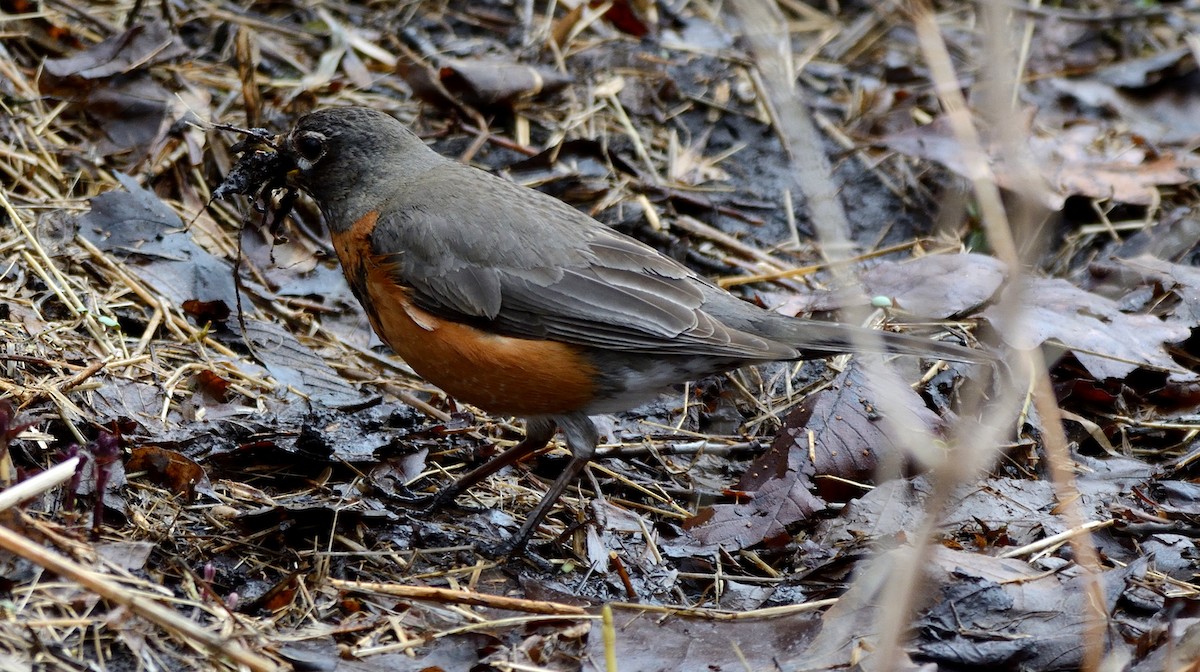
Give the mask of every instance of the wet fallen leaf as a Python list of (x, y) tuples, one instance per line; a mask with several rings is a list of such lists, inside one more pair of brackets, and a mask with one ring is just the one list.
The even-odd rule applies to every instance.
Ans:
[(820, 291), (793, 297), (777, 308), (779, 312), (791, 315), (838, 310), (851, 305), (867, 305), (871, 296), (887, 296), (899, 310), (916, 316), (943, 319), (977, 310), (994, 297), (1007, 276), (1006, 266), (994, 257), (978, 254), (935, 254), (898, 262), (885, 261), (863, 271), (859, 278), (866, 294), (857, 294), (857, 301), (850, 302), (845, 292)]
[(197, 492), (204, 492), (212, 494), (212, 489), (204, 470), (192, 460), (177, 452), (156, 446), (148, 445), (134, 447), (125, 468), (127, 472), (143, 472), (150, 481), (175, 493), (191, 501)]
[(438, 75), (446, 89), (460, 97), (462, 101), (473, 107), (482, 108), (511, 103), (518, 99), (533, 97), (558, 91), (570, 84), (572, 80), (570, 76), (552, 68), (505, 62), (474, 60), (448, 60), (441, 64)]
[[(811, 639), (819, 627), (820, 619), (815, 613), (804, 613), (778, 618), (735, 621), (712, 621), (674, 616), (663, 618), (647, 618), (635, 609), (614, 608), (614, 620), (618, 623), (627, 623), (629, 627), (618, 627), (615, 645), (621, 672), (664, 672), (668, 670), (775, 670), (774, 662), (797, 655)], [(581, 669), (587, 672), (600, 672), (604, 670), (605, 644), (596, 627), (588, 637), (586, 662)]]
[[(938, 549), (930, 572), (932, 603), (914, 624), (914, 631), (922, 633), (914, 647), (921, 657), (948, 667), (986, 669), (1075, 669), (1082, 661), (1090, 611), (1090, 595), (1085, 587), (1088, 579), (1072, 571), (1048, 573), (1020, 561)], [(1144, 560), (1125, 567), (1102, 572), (1104, 597), (1103, 614), (1111, 613), (1130, 582), (1141, 580), (1147, 570)], [(1112, 631), (1107, 638), (1109, 646), (1124, 648), (1128, 645)]]
[[(1180, 325), (1165, 322), (1154, 316), (1124, 313), (1114, 301), (1080, 289), (1061, 279), (1028, 278), (1021, 297), (1025, 315), (1020, 325), (1011, 321), (1008, 315), (994, 307), (984, 311), (983, 317), (989, 321), (1003, 340), (1017, 348), (1035, 347), (1047, 341), (1057, 342), (1070, 350), (1091, 375), (1098, 380), (1123, 378), (1140, 367), (1170, 372), (1173, 380), (1193, 380), (1197, 375), (1182, 369), (1164, 349), (1165, 344), (1181, 342), (1190, 336), (1190, 330)], [(1005, 292), (1014, 291), (1010, 286)]]
[(305, 504), (299, 503), (285, 506), (273, 506), (238, 516), (235, 522), (247, 535), (262, 536), (265, 542), (276, 543), (282, 548), (303, 547), (318, 539), (323, 544), (328, 543), (332, 534), (345, 534), (353, 538), (359, 535), (358, 527), (386, 529), (397, 516), (387, 511), (371, 511), (333, 506), (328, 506), (324, 503)]
[[(692, 537), (706, 545), (720, 545), (730, 548), (745, 548), (784, 533), (786, 526), (807, 518), (825, 507), (825, 499), (845, 498), (859, 491), (847, 489), (846, 481), (868, 482), (877, 476), (883, 460), (891, 460), (896, 468), (904, 461), (895, 431), (900, 427), (923, 432), (925, 437), (935, 435), (941, 423), (937, 415), (927, 408), (919, 395), (906, 385), (895, 385), (898, 395), (889, 407), (905, 414), (895, 425), (885, 424), (862, 365), (853, 361), (827, 388), (811, 396), (784, 420), (784, 425), (769, 450), (753, 462), (736, 487), (750, 495), (746, 503), (720, 504), (703, 510), (686, 524)], [(814, 488), (820, 492), (820, 497), (812, 495)]]
[(178, 215), (153, 193), (144, 189), (134, 179), (117, 173), (118, 178), (127, 191), (109, 191), (92, 198), (91, 210), (80, 218), (79, 233), (99, 248), (125, 261), (129, 270), (143, 280), (145, 284), (178, 306), (189, 300), (209, 302), (221, 301), (229, 308), (236, 304), (236, 291), (230, 265), (197, 245), (185, 229)]
[[(1004, 187), (1029, 189), (1030, 178), (1036, 178), (1038, 193), (1030, 195), (1052, 210), (1061, 210), (1068, 196), (1083, 196), (1148, 206), (1159, 201), (1159, 187), (1187, 183), (1191, 178), (1187, 171), (1194, 165), (1190, 159), (1137, 146), (1128, 140), (1107, 143), (1103, 136), (1110, 131), (1098, 124), (1079, 124), (1053, 133), (1031, 134), (1028, 146), (1032, 159), (1041, 171), (1041, 175), (1033, 176), (993, 156), (992, 167), (998, 182)], [(964, 177), (969, 177), (961, 146), (942, 118), (933, 123), (890, 135), (880, 142), (894, 151), (936, 162)]]
[(808, 472), (789, 467), (783, 474), (768, 480), (748, 496), (748, 501), (734, 504), (719, 504), (703, 509), (685, 524), (690, 536), (704, 546), (720, 546), (730, 550), (745, 548), (785, 534), (787, 525), (807, 518), (825, 507), (825, 502), (812, 494), (811, 465), (803, 465), (797, 460), (797, 467)]
[(79, 53), (62, 58), (46, 60), (44, 65), (47, 72), (57, 77), (80, 77), (86, 79), (96, 79), (126, 73), (130, 71), (183, 56), (188, 53), (186, 47), (178, 41), (163, 21), (150, 21), (133, 27), (121, 34), (107, 39)]
[[(1025, 545), (1066, 530), (1066, 524), (1054, 513), (1057, 504), (1051, 484), (1041, 481), (995, 478), (965, 485), (954, 492), (938, 527), (945, 539), (956, 539), (974, 543), (973, 535), (990, 530), (1003, 530), (1010, 546)], [(849, 502), (836, 518), (822, 521), (811, 537), (816, 544), (850, 553), (863, 546), (870, 546), (881, 540), (901, 538), (916, 532), (924, 517), (924, 503), (931, 489), (927, 479), (922, 476), (909, 479), (897, 479), (877, 486), (860, 497)]]
[(369, 397), (336, 372), (328, 363), (311, 349), (300, 343), (295, 336), (277, 324), (258, 320), (247, 320), (245, 326), (245, 336), (254, 344), (254, 354), (282, 387), (290, 387), (320, 404), (336, 408), (355, 407), (367, 402)]
[[(1193, 266), (1177, 264), (1146, 255), (1130, 259), (1113, 259), (1109, 261), (1093, 263), (1089, 269), (1096, 283), (1107, 289), (1122, 293), (1121, 302), (1123, 307), (1128, 304), (1130, 309), (1137, 310), (1152, 307), (1157, 315), (1165, 315), (1169, 320), (1190, 328), (1200, 325), (1200, 270)], [(1165, 295), (1170, 295), (1170, 300), (1164, 301)]]
[(1074, 108), (1063, 111), (1064, 116), (1077, 117), (1079, 107), (1102, 110), (1105, 116), (1119, 119), (1140, 136), (1155, 144), (1165, 143), (1170, 144), (1189, 142), (1200, 136), (1200, 122), (1194, 112), (1200, 101), (1200, 75), (1190, 49), (1178, 48), (1155, 53), (1147, 57), (1125, 60), (1078, 77), (1052, 79), (1047, 83), (1059, 97), (1058, 106), (1068, 100)]
[[(1077, 572), (1046, 572), (1018, 559), (1002, 559), (936, 547), (926, 572), (920, 607), (907, 653), (916, 660), (956, 669), (1074, 669), (1082, 661), (1084, 633), (1088, 626), (1089, 596)], [(802, 653), (785, 660), (784, 669), (837, 669), (856, 664), (867, 670), (886, 664), (892, 669), (907, 669), (912, 662), (869, 660), (877, 644), (879, 622), (888, 588), (884, 581), (892, 567), (911, 560), (912, 549), (906, 547), (882, 554), (862, 570), (850, 589), (824, 616), (821, 632)], [(1110, 613), (1127, 585), (1145, 575), (1145, 562), (1102, 573), (1106, 613)], [(1114, 634), (1109, 635), (1109, 645), (1125, 647), (1124, 641)]]

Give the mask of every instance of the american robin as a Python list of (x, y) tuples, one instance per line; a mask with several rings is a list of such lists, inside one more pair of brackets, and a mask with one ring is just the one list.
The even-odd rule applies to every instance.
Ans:
[[(346, 277), (376, 333), (422, 377), (455, 398), (491, 413), (525, 418), (525, 441), (459, 479), (438, 496), (444, 500), (547, 445), (557, 429), (563, 433), (572, 458), (505, 550), (521, 553), (544, 516), (593, 455), (599, 435), (588, 415), (632, 409), (678, 383), (751, 364), (825, 356), (850, 350), (857, 326), (786, 317), (737, 298), (645, 244), (621, 234), (552, 197), (441, 156), (391, 116), (363, 107), (318, 110), (301, 118), (281, 146), (295, 166), (291, 183), (308, 193), (320, 207)], [(879, 336), (888, 352), (970, 361), (987, 359), (968, 348), (882, 331)]]

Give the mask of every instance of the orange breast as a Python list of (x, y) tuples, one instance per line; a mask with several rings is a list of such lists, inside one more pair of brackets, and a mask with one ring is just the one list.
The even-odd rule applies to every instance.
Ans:
[(414, 305), (410, 291), (392, 280), (385, 266), (371, 248), (370, 237), (379, 213), (368, 213), (349, 230), (333, 236), (334, 246), (346, 275), (367, 312), (373, 328), (414, 371), (455, 398), (491, 412), (523, 416), (563, 414), (583, 409), (594, 397), (595, 369), (576, 348), (560, 342), (514, 338), (492, 334), (466, 324), (442, 319)]

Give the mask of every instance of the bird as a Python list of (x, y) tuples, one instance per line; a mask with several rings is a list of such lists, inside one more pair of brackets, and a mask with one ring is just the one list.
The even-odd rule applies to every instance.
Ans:
[(392, 115), (365, 107), (330, 107), (306, 113), (282, 139), (279, 150), (288, 158), (288, 184), (308, 194), (320, 210), (344, 274), (375, 332), (415, 373), (450, 396), (496, 416), (514, 416), (525, 420), (525, 439), (442, 489), (436, 501), (448, 502), (492, 474), (544, 448), (561, 431), (571, 459), (499, 554), (522, 555), (548, 512), (593, 457), (600, 437), (591, 416), (633, 409), (684, 382), (753, 364), (824, 357), (851, 351), (856, 343), (881, 343), (886, 352), (972, 362), (986, 361), (981, 351), (911, 335), (879, 331), (873, 341), (856, 337), (867, 328), (783, 315), (738, 298), (677, 261), (549, 195), (440, 155)]

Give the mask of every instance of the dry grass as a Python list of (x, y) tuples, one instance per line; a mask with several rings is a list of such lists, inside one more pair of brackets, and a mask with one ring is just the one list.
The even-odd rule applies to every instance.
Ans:
[[(773, 280), (786, 291), (815, 286), (873, 256), (912, 249), (921, 254), (957, 248), (950, 238), (847, 247), (851, 233), (824, 168), (805, 159), (823, 153), (816, 126), (866, 163), (875, 180), (913, 209), (929, 206), (927, 186), (904, 160), (869, 154), (845, 130), (870, 107), (864, 92), (842, 120), (809, 114), (789, 86), (797, 69), (869, 51), (896, 25), (911, 23), (937, 99), (971, 158), (973, 192), (993, 249), (1015, 269), (1022, 264), (1011, 232), (1031, 230), (1026, 209), (1004, 203), (961, 94), (943, 31), (976, 29), (971, 11), (936, 17), (920, 2), (903, 14), (864, 13), (851, 23), (789, 0), (769, 19), (809, 39), (803, 54), (750, 41), (758, 68), (730, 49), (675, 43), (669, 53), (699, 53), (722, 65), (709, 96), (691, 95), (675, 115), (698, 110), (772, 124), (801, 173), (795, 188), (829, 210), (817, 216), (830, 229), (819, 245), (801, 244), (794, 217), (762, 224), (754, 207), (724, 213), (741, 218), (737, 237), (685, 212), (684, 204), (722, 189), (721, 173), (738, 152), (713, 153), (666, 118), (655, 124), (627, 106), (657, 94), (643, 64), (654, 60), (585, 5), (569, 16), (499, 17), (500, 5), (473, 10), (448, 3), (389, 3), (241, 13), (217, 3), (138, 3), (136, 22), (163, 21), (188, 40), (187, 56), (157, 60), (166, 44), (123, 69), (165, 91), (158, 129), (135, 129), (136, 145), (112, 152), (121, 118), (104, 99), (123, 78), (56, 78), (43, 62), (120, 33), (136, 8), (125, 2), (83, 8), (59, 1), (0, 18), (0, 174), (0, 297), (0, 393), (35, 421), (0, 466), (0, 496), (20, 494), (0, 504), (0, 566), (13, 583), (0, 607), (0, 669), (275, 669), (307, 659), (359, 658), (394, 667), (441, 641), (486, 632), (498, 669), (566, 669), (581, 662), (585, 629), (601, 616), (558, 595), (512, 597), (522, 578), (557, 589), (581, 587), (596, 573), (608, 577), (591, 597), (660, 603), (639, 609), (705, 619), (765, 619), (827, 607), (825, 598), (738, 614), (716, 607), (731, 562), (747, 583), (783, 583), (794, 565), (754, 553), (716, 554), (711, 571), (679, 571), (653, 596), (627, 578), (623, 564), (645, 562), (676, 573), (642, 519), (635, 550), (590, 571), (579, 564), (593, 538), (566, 525), (558, 575), (501, 567), (470, 552), (479, 524), (445, 513), (429, 521), (382, 509), (367, 485), (378, 475), (366, 462), (263, 449), (312, 427), (286, 415), (322, 389), (285, 381), (242, 341), (235, 317), (225, 331), (199, 319), (122, 253), (78, 233), (78, 217), (97, 195), (123, 188), (118, 173), (129, 175), (177, 213), (196, 246), (245, 279), (243, 313), (249, 324), (280, 324), (343, 382), (386, 397), (385, 404), (419, 409), (408, 445), (440, 451), (506, 444), (518, 436), (503, 419), (463, 420), (458, 407), (371, 346), (365, 321), (340, 294), (299, 296), (285, 292), (329, 252), (310, 206), (271, 256), (254, 214), (242, 202), (209, 202), (211, 189), (231, 165), (231, 136), (205, 128), (206, 121), (279, 126), (314, 106), (353, 103), (393, 112), (458, 156), (497, 162), (582, 137), (633, 158), (638, 177), (609, 170), (601, 179), (581, 171), (575, 185), (595, 212), (618, 222), (635, 219), (645, 235), (685, 234), (694, 242), (691, 260), (718, 266), (726, 287)], [(1019, 411), (1033, 405), (1048, 431), (1041, 436), (1071, 530), (1051, 542), (1073, 544), (1074, 557), (1088, 572), (1100, 568), (1090, 536), (1101, 525), (1073, 507), (1072, 468), (1047, 371), (1039, 357), (1014, 357), (1015, 382), (974, 410), (994, 420), (929, 466), (936, 486), (909, 560), (889, 568), (892, 607), (880, 617), (879, 656), (892, 661), (921, 597), (921, 569), (937, 549), (938, 521), (950, 492), (987, 469)], [(467, 108), (445, 111), (417, 101), (395, 66), (427, 63), (439, 25), (477, 26), (459, 48), (474, 55), (488, 46), (490, 20), (521, 24), (549, 71), (566, 72), (568, 60), (609, 52), (616, 65), (601, 65), (557, 96), (521, 104), (503, 123)], [(120, 426), (137, 446), (156, 444), (200, 461), (215, 477), (195, 501), (171, 490), (172, 478), (129, 472), (109, 503), (112, 520), (90, 535), (90, 517), (62, 507), (63, 465), (17, 484), (16, 467), (53, 467), (67, 443), (85, 444)], [(689, 397), (680, 411), (649, 418), (638, 440), (607, 449), (681, 474), (694, 459), (686, 445), (718, 455), (748, 446), (742, 437), (715, 437), (686, 428)], [(695, 512), (686, 497), (619, 467), (599, 463), (593, 473), (619, 483), (611, 500), (674, 522)], [(765, 436), (806, 391), (762, 377), (744, 377), (729, 386)], [(515, 479), (493, 481), (473, 494), (486, 507), (524, 512), (542, 491)], [(213, 412), (246, 431), (230, 439), (238, 448), (188, 452)], [(1003, 88), (1021, 79), (1016, 56), (993, 59), (981, 78)], [(992, 53), (1027, 54), (1031, 32), (1009, 45), (997, 29)], [(454, 455), (431, 458), (424, 469), (447, 478), (461, 468)], [(729, 20), (706, 2), (692, 2), (686, 11), (722, 26)], [(313, 526), (307, 546), (290, 545), (287, 526)], [(1196, 585), (1150, 574), (1179, 594), (1196, 597)], [(1102, 634), (1092, 633), (1084, 667), (1096, 669)], [(227, 387), (218, 405), (200, 374), (213, 374)], [(564, 502), (571, 513), (588, 511), (587, 491)], [(248, 252), (238, 239), (248, 222), (257, 243)], [(275, 524), (246, 525), (264, 510), (280, 517)], [(1020, 144), (1019, 130), (1006, 128), (1001, 143)], [(737, 2), (745, 26), (756, 3)], [(229, 585), (255, 589), (252, 596), (232, 594)], [(144, 94), (125, 91), (118, 108)]]

